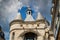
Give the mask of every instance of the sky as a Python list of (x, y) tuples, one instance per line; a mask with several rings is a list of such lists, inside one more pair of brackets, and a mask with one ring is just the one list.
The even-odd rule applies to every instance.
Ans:
[[(20, 9), (23, 7), (30, 6), (31, 8), (34, 12), (32, 15), (36, 20), (37, 14), (37, 12), (40, 12), (46, 19), (47, 20), (50, 22), (51, 22), (51, 18), (50, 14), (51, 16), (50, 12), (51, 14), (50, 10), (52, 6), (52, 0), (0, 0), (0, 24), (2, 27), (3, 32), (4, 30), (6, 40), (9, 40), (9, 33), (10, 29), (9, 24), (13, 19), (14, 21), (14, 19), (17, 15), (18, 14), (18, 10), (19, 10), (24, 11)], [(25, 13), (21, 13), (23, 21), (26, 17), (26, 14)], [(19, 12), (20, 12), (21, 11), (19, 11)]]

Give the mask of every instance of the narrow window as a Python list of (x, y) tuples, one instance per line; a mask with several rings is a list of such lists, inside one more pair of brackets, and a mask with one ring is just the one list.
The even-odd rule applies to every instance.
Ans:
[(39, 27), (39, 24), (36, 25)]
[(12, 40), (14, 40), (15, 32), (13, 32), (12, 35)]

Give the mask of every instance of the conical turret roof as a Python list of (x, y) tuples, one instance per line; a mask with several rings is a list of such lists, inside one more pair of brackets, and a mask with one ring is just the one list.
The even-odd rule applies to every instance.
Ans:
[(26, 19), (23, 21), (35, 21), (31, 15), (27, 15)]
[(18, 13), (15, 19), (16, 20), (22, 20), (21, 14), (19, 13)]
[(37, 20), (44, 20), (44, 18), (40, 12), (39, 11), (36, 19)]

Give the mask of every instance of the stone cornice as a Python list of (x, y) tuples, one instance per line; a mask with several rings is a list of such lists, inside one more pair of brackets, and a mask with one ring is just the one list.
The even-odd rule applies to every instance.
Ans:
[(30, 28), (32, 29), (28, 28), (16, 28), (9, 31), (11, 32), (15, 30), (36, 30), (34, 29), (39, 30), (45, 30), (46, 28), (47, 27), (43, 28), (39, 28), (35, 27), (37, 28)]
[(45, 20), (41, 20), (33, 21), (28, 21), (16, 20), (12, 20), (14, 21), (10, 22), (10, 26), (17, 23), (20, 24), (34, 24), (45, 23)]

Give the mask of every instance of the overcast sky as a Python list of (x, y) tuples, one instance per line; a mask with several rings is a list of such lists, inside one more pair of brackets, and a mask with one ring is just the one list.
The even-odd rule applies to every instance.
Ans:
[[(10, 27), (9, 29), (9, 24), (16, 16), (18, 12), (18, 9), (21, 9), (23, 5), (24, 6), (30, 6), (34, 11), (39, 12), (50, 22), (51, 22), (50, 10), (52, 6), (52, 5), (51, 1), (53, 0), (0, 0), (0, 25), (2, 26), (3, 32), (4, 30), (6, 40), (9, 40), (9, 31)], [(37, 13), (35, 13), (34, 12), (33, 17), (35, 17)], [(22, 16), (23, 17), (24, 17), (23, 20), (25, 18), (24, 15), (24, 12)]]

